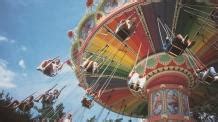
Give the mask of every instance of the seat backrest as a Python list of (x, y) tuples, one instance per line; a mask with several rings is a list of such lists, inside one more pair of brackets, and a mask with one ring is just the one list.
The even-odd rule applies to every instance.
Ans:
[(183, 43), (181, 39), (175, 38), (174, 38), (172, 42), (172, 45), (174, 45), (180, 48), (185, 50), (186, 49), (188, 45)]

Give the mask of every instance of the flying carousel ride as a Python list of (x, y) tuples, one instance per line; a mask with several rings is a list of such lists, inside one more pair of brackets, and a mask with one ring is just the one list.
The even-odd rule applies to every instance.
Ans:
[[(151, 122), (167, 121), (184, 122), (193, 122), (191, 113), (198, 111), (206, 111), (218, 114), (218, 103), (214, 101), (218, 100), (218, 74), (215, 72), (218, 71), (218, 2), (215, 0), (101, 0), (99, 1), (87, 0), (87, 13), (78, 25), (76, 31), (70, 30), (68, 33), (69, 38), (73, 41), (70, 60), (79, 80), (79, 84), (86, 92), (81, 102), (84, 107), (91, 109), (94, 101), (99, 104), (112, 111), (123, 115), (140, 118), (146, 118)], [(204, 105), (207, 105), (207, 109), (201, 110)]]

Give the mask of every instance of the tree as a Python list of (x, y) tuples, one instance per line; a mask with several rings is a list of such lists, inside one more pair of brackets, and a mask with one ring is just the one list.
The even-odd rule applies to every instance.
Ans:
[(31, 120), (31, 116), (32, 116), (29, 112), (25, 112), (25, 113), (18, 110), (16, 110), (9, 108), (5, 107), (8, 105), (12, 102), (13, 97), (10, 97), (9, 93), (5, 94), (4, 91), (1, 91), (0, 96), (0, 122), (30, 122)]
[(64, 108), (63, 103), (61, 103), (54, 107), (53, 103), (50, 104), (52, 105), (46, 105), (46, 107), (41, 107), (43, 108), (39, 109), (36, 107), (34, 108), (38, 111), (39, 115), (40, 116), (38, 116), (34, 119), (38, 119), (40, 120), (45, 119), (50, 121), (59, 120), (63, 117), (65, 113), (63, 112)]

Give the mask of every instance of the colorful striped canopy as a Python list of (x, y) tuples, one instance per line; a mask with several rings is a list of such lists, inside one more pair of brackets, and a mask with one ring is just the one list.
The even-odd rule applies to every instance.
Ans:
[[(207, 101), (200, 98), (207, 96), (209, 100), (213, 94), (217, 94), (218, 90), (214, 88), (218, 85), (216, 84), (209, 87), (199, 83), (194, 74), (194, 66), (214, 66), (218, 72), (218, 19), (217, 15), (218, 11), (216, 8), (218, 5), (216, 1), (210, 0), (152, 0), (136, 2), (129, 1), (125, 2), (121, 0), (119, 4), (115, 5), (103, 2), (99, 6), (96, 12), (102, 14), (101, 18), (95, 19), (96, 14), (94, 13), (84, 18), (79, 25), (77, 43), (76, 41), (72, 48), (72, 60), (77, 66), (77, 75), (80, 81), (83, 85), (84, 89), (92, 87), (96, 91), (100, 91), (101, 97), (95, 101), (115, 112), (131, 116), (140, 117), (146, 117), (148, 112), (146, 95), (135, 93), (130, 90), (127, 85), (128, 75), (136, 64), (136, 70), (141, 73), (145, 73), (148, 78), (152, 79), (151, 83), (147, 81), (145, 88), (155, 84), (155, 74), (156, 74), (170, 70), (174, 77), (166, 77), (169, 72), (166, 72), (164, 76), (170, 81), (181, 80), (185, 79), (189, 82), (184, 84), (191, 89), (191, 107), (200, 105)], [(191, 40), (195, 42), (194, 46), (186, 53), (181, 56), (175, 58), (165, 53), (163, 46), (166, 35), (164, 29), (159, 26), (157, 19), (161, 20), (170, 31), (174, 34), (188, 35)], [(129, 17), (136, 18), (136, 29), (129, 39), (123, 42), (118, 39), (114, 33), (120, 21), (128, 19)], [(90, 57), (101, 65), (98, 72), (93, 74), (84, 72), (79, 68), (84, 59)], [(109, 6), (115, 8), (106, 9)], [(201, 99), (201, 102), (197, 101)], [(139, 53), (137, 58), (138, 51)]]

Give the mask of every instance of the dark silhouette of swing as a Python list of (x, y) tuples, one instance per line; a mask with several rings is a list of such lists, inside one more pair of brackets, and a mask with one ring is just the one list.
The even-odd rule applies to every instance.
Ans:
[(191, 46), (188, 42), (189, 40), (188, 36), (185, 36), (184, 41), (181, 37), (180, 39), (178, 36), (175, 38), (174, 38), (171, 44), (171, 46), (170, 44), (168, 48), (167, 46), (168, 54), (169, 54), (176, 57), (177, 56), (182, 55), (186, 48), (190, 47)]
[(90, 109), (94, 104), (93, 103), (94, 96), (90, 95), (91, 94), (86, 94), (83, 98), (81, 102), (83, 107)]
[(121, 20), (121, 21), (118, 25), (115, 31), (115, 34), (116, 38), (117, 38), (122, 42), (128, 39), (133, 33), (136, 27), (135, 19), (128, 19), (126, 20)]

